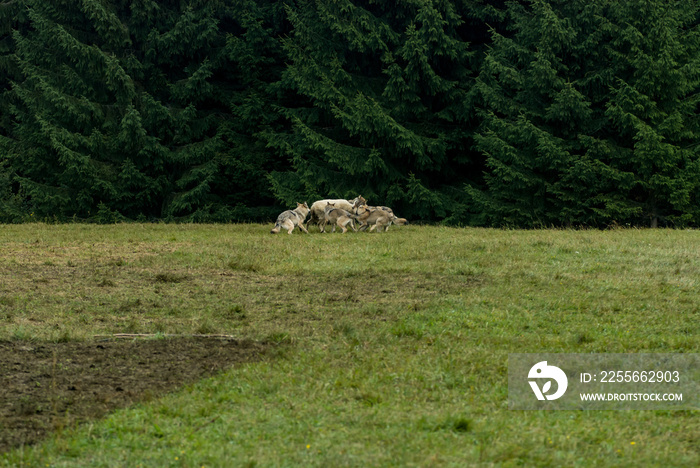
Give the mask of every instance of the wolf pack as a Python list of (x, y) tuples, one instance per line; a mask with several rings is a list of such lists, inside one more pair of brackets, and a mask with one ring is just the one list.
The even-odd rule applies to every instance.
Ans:
[[(345, 234), (349, 226), (355, 231), (364, 231), (369, 227), (370, 232), (376, 229), (377, 232), (386, 232), (391, 224), (402, 225), (408, 224), (407, 219), (397, 217), (391, 208), (384, 206), (369, 206), (365, 198), (359, 196), (352, 200), (340, 199), (330, 199), (318, 200), (309, 207), (306, 202), (297, 204), (295, 209), (282, 212), (278, 217), (271, 233), (275, 234), (284, 229), (291, 235), (296, 227), (308, 234), (307, 228), (313, 223), (317, 224), (321, 232), (325, 232), (326, 226), (330, 223), (333, 233), (338, 226)], [(356, 221), (359, 227), (354, 226)]]

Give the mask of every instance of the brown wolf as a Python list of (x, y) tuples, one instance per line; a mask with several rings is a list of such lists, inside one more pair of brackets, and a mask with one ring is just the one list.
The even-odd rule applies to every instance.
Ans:
[(303, 223), (309, 212), (309, 208), (306, 202), (302, 204), (297, 203), (297, 207), (293, 210), (289, 210), (285, 211), (279, 215), (275, 224), (275, 225), (271, 231), (272, 234), (276, 234), (283, 228), (287, 230), (291, 235), (295, 227), (299, 227), (299, 229), (308, 234), (308, 232)]
[(388, 231), (390, 225), (393, 224), (400, 225), (404, 225), (408, 224), (408, 222), (406, 218), (402, 218), (396, 217), (392, 209), (388, 207), (384, 206), (379, 206), (378, 208), (386, 212), (390, 215), (391, 221), (386, 226), (384, 231)]
[(371, 224), (370, 232), (376, 228), (378, 232), (387, 231), (389, 227), (392, 223), (399, 225), (409, 224), (405, 218), (399, 218), (395, 216), (392, 209), (384, 206), (376, 207), (365, 206), (366, 211), (357, 217), (357, 219), (361, 224), (359, 230), (364, 231)]
[(366, 204), (366, 201), (361, 195), (352, 200), (338, 199), (332, 199), (318, 200), (311, 205), (309, 219), (307, 223), (307, 226), (312, 223), (318, 224), (320, 231), (325, 233), (325, 227), (326, 223), (325, 216), (325, 209), (328, 203), (333, 203), (335, 207), (352, 213), (360, 206)]

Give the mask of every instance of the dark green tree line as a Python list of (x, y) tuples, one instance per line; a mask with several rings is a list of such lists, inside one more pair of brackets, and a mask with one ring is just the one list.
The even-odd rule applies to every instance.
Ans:
[(697, 111), (698, 67), (697, 4), (684, 2), (534, 0), (525, 4), (510, 4), (508, 11), (513, 34), (507, 37), (494, 32), (493, 46), (486, 57), (477, 83), (485, 104), (481, 110), (482, 128), (477, 137), (477, 147), (486, 157), (485, 188), (469, 188), (483, 223), (522, 226), (568, 225), (576, 224), (602, 226), (615, 222), (657, 225), (660, 218), (667, 224), (697, 223), (698, 192)]
[(698, 1), (652, 0), (420, 0), (388, 3), (376, 0), (210, 0), (101, 0), (67, 1), (12, 0), (0, 4), (0, 221), (37, 219), (117, 221), (121, 219), (207, 221), (267, 220), (293, 202), (361, 194), (376, 204), (388, 204), (408, 218), (460, 224), (532, 227), (624, 224), (682, 226), (700, 224), (698, 129)]
[[(38, 217), (81, 218), (95, 217), (98, 211), (109, 218), (172, 218), (222, 220), (251, 217), (251, 208), (271, 206), (273, 198), (259, 182), (275, 163), (268, 158), (256, 158), (249, 118), (265, 121), (263, 104), (257, 101), (270, 81), (265, 61), (274, 60), (274, 49), (279, 48), (263, 23), (262, 14), (281, 6), (249, 2), (202, 1), (190, 2), (121, 1), (47, 2), (24, 0), (30, 27), (13, 33), (15, 49), (13, 60), (20, 72), (11, 86), (13, 127), (10, 138), (3, 140), (7, 163), (13, 168), (20, 191)], [(233, 182), (238, 190), (229, 190)]]
[(407, 215), (426, 219), (441, 218), (463, 211), (464, 191), (459, 186), (470, 177), (475, 164), (468, 146), (473, 124), (473, 109), (471, 92), (473, 58), (468, 43), (461, 39), (459, 31), (465, 21), (453, 2), (441, 1), (408, 2), (397, 5), (383, 2), (338, 0), (299, 2), (299, 8), (287, 10), (294, 31), (283, 43), (291, 62), (283, 74), (282, 84), (300, 96), (290, 105), (281, 104), (291, 124), (291, 131), (266, 135), (270, 145), (290, 157), (290, 171), (272, 173), (270, 178), (277, 196), (289, 203), (301, 195), (311, 199), (322, 197), (353, 197), (360, 193), (371, 201), (391, 204)]
[(21, 217), (23, 207), (26, 211), (26, 206), (22, 206), (22, 199), (18, 194), (13, 182), (12, 170), (4, 149), (11, 142), (10, 137), (13, 125), (11, 109), (13, 102), (13, 96), (11, 92), (11, 82), (20, 76), (19, 70), (13, 58), (16, 49), (13, 39), (13, 31), (25, 29), (28, 23), (26, 15), (20, 2), (2, 2), (0, 6), (0, 221)]

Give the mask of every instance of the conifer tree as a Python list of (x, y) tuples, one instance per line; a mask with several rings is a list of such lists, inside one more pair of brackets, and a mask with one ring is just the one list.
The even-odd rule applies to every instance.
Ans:
[[(233, 203), (271, 204), (271, 194), (260, 189), (266, 165), (275, 163), (256, 156), (270, 153), (255, 142), (249, 122), (238, 121), (241, 113), (253, 114), (249, 104), (260, 100), (263, 93), (260, 76), (267, 76), (271, 51), (280, 49), (264, 25), (264, 2), (180, 1), (124, 0), (108, 3), (97, 0), (46, 2), (26, 0), (31, 29), (15, 33), (16, 59), (22, 73), (12, 91), (16, 99), (14, 145), (9, 159), (38, 216), (90, 218), (99, 209), (131, 217), (218, 220), (256, 216), (249, 208), (237, 213)], [(271, 104), (256, 102), (257, 113)]]
[(220, 176), (215, 183), (214, 190), (222, 195), (222, 202), (229, 212), (228, 219), (237, 220), (267, 220), (278, 215), (279, 209), (267, 178), (269, 172), (286, 167), (285, 159), (266, 147), (266, 142), (259, 134), (281, 129), (284, 125), (282, 114), (276, 110), (278, 103), (284, 96), (279, 89), (279, 82), (286, 59), (278, 37), (289, 33), (289, 24), (286, 18), (285, 5), (292, 3), (273, 0), (249, 0), (236, 2), (232, 13), (236, 26), (227, 36), (226, 51), (229, 67), (222, 79), (222, 99), (226, 99), (231, 110), (230, 117), (222, 127), (220, 134), (226, 148)]
[[(118, 210), (122, 195), (119, 184), (128, 160), (135, 160), (142, 147), (136, 140), (145, 135), (135, 109), (138, 99), (137, 85), (122, 64), (123, 51), (128, 51), (132, 44), (126, 27), (111, 9), (96, 0), (78, 3), (68, 1), (46, 2), (25, 0), (31, 29), (15, 32), (16, 58), (23, 76), (14, 84), (13, 91), (18, 103), (13, 110), (16, 127), (13, 136), (16, 142), (10, 155), (12, 164), (37, 216), (64, 218), (75, 216), (86, 218), (95, 214), (97, 205), (101, 203)], [(159, 190), (147, 176), (138, 190), (147, 196)], [(151, 137), (151, 144), (157, 148), (156, 138)]]
[(26, 27), (26, 18), (22, 9), (22, 4), (18, 1), (13, 2), (0, 3), (0, 136), (7, 136), (11, 130), (11, 123), (9, 110), (11, 97), (9, 92), (11, 88), (11, 80), (18, 76), (18, 72), (17, 67), (13, 60), (13, 55), (15, 49), (11, 31)]
[(700, 32), (698, 2), (626, 0), (610, 9), (611, 29), (610, 55), (618, 67), (606, 107), (606, 114), (612, 130), (617, 134), (617, 144), (622, 157), (612, 163), (620, 169), (634, 174), (633, 184), (628, 203), (640, 212), (642, 218), (655, 228), (660, 223), (675, 225), (700, 224), (700, 152), (698, 142), (700, 135), (698, 108), (700, 101)]
[(15, 188), (14, 178), (8, 157), (13, 141), (10, 136), (12, 132), (11, 106), (13, 105), (13, 95), (11, 91), (11, 82), (19, 76), (19, 71), (16, 63), (13, 59), (15, 49), (12, 34), (12, 30), (24, 30), (27, 26), (27, 19), (23, 8), (23, 4), (19, 1), (0, 3), (0, 222), (9, 222), (21, 220), (22, 216), (21, 211), (22, 200)]
[[(15, 109), (17, 143), (11, 155), (12, 164), (21, 177), (20, 182), (38, 212), (44, 215), (65, 215), (69, 213), (86, 216), (95, 204), (93, 198), (101, 197), (109, 201), (116, 196), (111, 175), (114, 171), (108, 155), (98, 154), (103, 140), (103, 125), (105, 106), (113, 102), (117, 95), (125, 102), (132, 100), (134, 87), (114, 58), (87, 43), (99, 43), (107, 39), (82, 27), (86, 22), (85, 14), (76, 7), (75, 2), (35, 2), (27, 0), (26, 5), (31, 28), (23, 34), (15, 31), (16, 59), (23, 75), (23, 81), (14, 85), (14, 93), (19, 103)], [(110, 33), (110, 40), (124, 44), (126, 40), (123, 29)], [(111, 74), (109, 82), (100, 83), (107, 72)]]
[(605, 171), (588, 153), (579, 136), (594, 128), (597, 120), (594, 97), (588, 95), (584, 70), (588, 63), (587, 53), (600, 47), (601, 38), (592, 33), (599, 26), (594, 20), (598, 5), (586, 6), (584, 1), (533, 0), (526, 5), (511, 3), (508, 10), (513, 34), (505, 35), (494, 32), (492, 48), (486, 56), (477, 84), (484, 103), (482, 128), (476, 138), (478, 148), (486, 157), (485, 191), (469, 188), (484, 223), (520, 226), (542, 226), (552, 224), (596, 223), (600, 212), (604, 215), (616, 206), (610, 199), (600, 195), (614, 191), (600, 173)]
[[(697, 80), (694, 64), (697, 59), (696, 33), (690, 19), (697, 9), (672, 2), (638, 2), (534, 0), (508, 6), (513, 32), (510, 36), (494, 33), (493, 49), (486, 56), (477, 84), (484, 102), (482, 127), (475, 141), (486, 157), (485, 190), (468, 187), (484, 223), (530, 226), (642, 222), (643, 215), (654, 216), (651, 201), (659, 199), (647, 190), (650, 184), (663, 193), (668, 219), (689, 219), (696, 177), (697, 161), (691, 143), (696, 136), (695, 95)], [(655, 64), (657, 75), (650, 81), (646, 66)], [(652, 82), (668, 84), (664, 95)], [(638, 112), (647, 105), (648, 111)], [(675, 133), (667, 132), (672, 125)]]
[(271, 180), (275, 194), (287, 203), (303, 199), (364, 196), (374, 203), (391, 204), (410, 216), (423, 218), (442, 217), (460, 212), (462, 191), (458, 189), (460, 180), (469, 175), (468, 142), (472, 113), (470, 93), (470, 51), (458, 33), (463, 21), (453, 2), (443, 1), (391, 4), (369, 1), (334, 0), (330, 1), (302, 1), (287, 11), (294, 31), (284, 44), (290, 62), (283, 76), (282, 85), (296, 92), (302, 105), (285, 104), (283, 111), (292, 125), (289, 132), (267, 132), (268, 143), (290, 157), (291, 171), (272, 173)]

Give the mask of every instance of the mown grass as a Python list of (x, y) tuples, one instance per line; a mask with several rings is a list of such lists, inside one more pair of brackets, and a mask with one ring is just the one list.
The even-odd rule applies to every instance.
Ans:
[(158, 333), (225, 333), (282, 344), (265, 362), (247, 364), (157, 400), (117, 412), (106, 419), (58, 433), (45, 443), (0, 455), (0, 464), (15, 466), (693, 466), (699, 465), (697, 411), (511, 411), (507, 409), (507, 355), (513, 352), (698, 352), (700, 237), (697, 231), (645, 230), (579, 231), (517, 231), (406, 226), (378, 233), (269, 235), (265, 225), (33, 225), (0, 227), (0, 340), (91, 340), (93, 335), (123, 332)]

